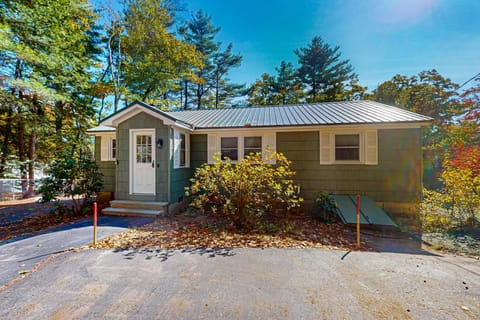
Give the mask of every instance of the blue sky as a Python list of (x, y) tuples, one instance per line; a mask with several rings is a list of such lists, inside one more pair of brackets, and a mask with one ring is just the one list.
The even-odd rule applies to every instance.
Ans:
[(243, 55), (242, 65), (230, 73), (230, 78), (237, 83), (251, 84), (264, 72), (275, 74), (275, 68), (283, 60), (290, 61), (296, 64), (297, 59), (293, 51), (308, 44), (314, 36), (320, 36), (332, 46), (340, 46), (343, 59), (349, 59), (359, 77), (360, 84), (372, 89), (397, 74), (414, 75), (423, 70), (436, 69), (443, 75), (461, 84), (480, 72), (480, 1), (474, 0), (183, 0), (186, 10), (182, 15), (187, 19), (200, 8), (211, 15), (213, 23), (222, 28), (217, 38), (225, 44), (232, 42), (234, 51)]

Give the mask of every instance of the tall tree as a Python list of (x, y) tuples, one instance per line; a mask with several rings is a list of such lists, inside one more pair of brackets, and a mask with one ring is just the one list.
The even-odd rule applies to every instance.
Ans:
[(220, 30), (220, 27), (217, 27), (213, 24), (210, 16), (201, 10), (192, 16), (190, 21), (180, 28), (179, 32), (182, 34), (186, 42), (195, 46), (198, 51), (202, 54), (202, 67), (196, 68), (195, 73), (197, 77), (197, 81), (192, 84), (185, 80), (185, 101), (184, 110), (188, 107), (187, 103), (188, 99), (188, 87), (189, 85), (193, 86), (196, 108), (201, 109), (205, 99), (205, 97), (214, 86), (213, 80), (215, 67), (214, 62), (214, 58), (220, 48), (220, 43), (215, 41), (215, 38)]
[(297, 77), (297, 73), (293, 66), (291, 62), (282, 61), (279, 67), (276, 67), (277, 75), (275, 84), (279, 102), (284, 105), (287, 104), (299, 103), (303, 97), (303, 86)]
[(174, 22), (169, 11), (170, 2), (159, 0), (127, 0), (124, 20), (125, 36), (123, 37), (124, 53), (126, 57), (125, 72), (125, 80), (130, 96), (159, 105), (168, 104), (166, 100), (168, 92), (183, 77), (192, 75), (191, 66), (201, 68), (202, 64), (199, 54), (195, 47), (176, 38), (174, 32), (170, 30)]
[[(193, 44), (203, 57), (203, 66), (199, 68), (193, 68), (197, 79), (191, 79), (185, 78), (182, 83), (183, 91), (183, 109), (187, 109), (190, 104), (195, 104), (196, 108), (199, 109), (210, 106), (217, 108), (226, 104), (226, 102), (242, 90), (242, 85), (231, 84), (227, 76), (231, 68), (238, 67), (241, 63), (242, 59), (241, 54), (232, 54), (232, 44), (228, 44), (224, 51), (221, 51), (221, 43), (215, 40), (215, 39), (221, 29), (213, 24), (211, 16), (200, 10), (192, 16), (190, 20), (179, 28), (179, 32), (188, 43)], [(190, 100), (190, 93), (192, 90), (194, 99)]]
[(18, 1), (2, 1), (0, 13), (0, 46), (1, 98), (6, 104), (2, 106), (1, 117), (6, 124), (2, 132), (2, 151), (0, 165), (0, 174), (5, 174), (4, 169), (7, 161), (15, 154), (19, 162), (20, 175), (22, 179), (30, 178), (30, 185), (23, 184), (22, 188), (26, 196), (32, 191), (35, 164), (37, 160), (44, 161), (60, 150), (70, 150), (75, 154), (83, 144), (78, 143), (85, 135), (85, 131), (93, 113), (93, 109), (87, 102), (86, 96), (88, 93), (91, 67), (95, 65), (94, 56), (99, 52), (96, 48), (97, 36), (95, 25), (95, 15), (85, 0), (61, 0), (55, 1), (41, 0), (35, 1), (22, 0)]
[(240, 66), (243, 57), (239, 54), (232, 54), (232, 44), (229, 44), (225, 50), (225, 51), (214, 54), (213, 61), (213, 67), (214, 65), (213, 74), (214, 89), (215, 101), (214, 108), (218, 108), (226, 105), (224, 103), (226, 99), (231, 98), (243, 92), (243, 85), (230, 84), (226, 76), (231, 68)]
[(280, 105), (298, 103), (303, 100), (303, 85), (297, 77), (297, 72), (294, 68), (292, 63), (284, 61), (282, 61), (279, 66), (275, 68), (277, 73), (274, 77), (266, 73), (262, 74), (261, 79), (257, 79), (255, 83), (251, 85), (248, 91), (248, 103), (252, 105)]
[(260, 79), (258, 79), (252, 84), (248, 90), (248, 97), (247, 101), (249, 105), (275, 105), (279, 104), (279, 98), (276, 92), (276, 84), (275, 77), (270, 75), (266, 73), (263, 73)]
[(298, 58), (299, 67), (298, 71), (298, 75), (303, 84), (309, 87), (306, 98), (307, 102), (333, 101), (344, 100), (345, 85), (355, 77), (353, 69), (348, 60), (340, 60), (341, 53), (338, 46), (332, 48), (329, 44), (325, 43), (319, 36), (313, 38), (310, 44), (303, 48), (298, 49), (294, 51)]
[(442, 76), (435, 70), (421, 72), (415, 76), (409, 77), (398, 75), (394, 76), (392, 79), (381, 84), (373, 91), (372, 99), (377, 101), (386, 103), (400, 107), (405, 109), (432, 117), (434, 119), (432, 125), (424, 131), (424, 144), (426, 148), (424, 154), (425, 182), (428, 187), (434, 187), (440, 172), (442, 162), (444, 158), (444, 152), (449, 149), (450, 141), (450, 131), (458, 122), (458, 117), (465, 113), (456, 91), (458, 86), (449, 79)]

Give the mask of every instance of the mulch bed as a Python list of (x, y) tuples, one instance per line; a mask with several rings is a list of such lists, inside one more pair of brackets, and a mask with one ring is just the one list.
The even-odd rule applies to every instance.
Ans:
[[(240, 231), (220, 217), (215, 217), (204, 215), (193, 216), (177, 215), (169, 217), (159, 217), (153, 222), (144, 226), (111, 236), (97, 243), (96, 248), (123, 249), (157, 248), (166, 249), (205, 248), (329, 248), (349, 250), (354, 250), (356, 246), (355, 241), (355, 234), (343, 225), (338, 223), (328, 224), (323, 223), (305, 214), (296, 214), (286, 217), (275, 217), (263, 223), (262, 227), (252, 231)], [(370, 250), (363, 242), (361, 250)]]

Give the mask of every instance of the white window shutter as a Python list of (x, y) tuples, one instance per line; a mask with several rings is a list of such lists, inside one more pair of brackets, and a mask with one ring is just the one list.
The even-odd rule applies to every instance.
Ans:
[(207, 154), (208, 162), (209, 164), (213, 164), (215, 162), (213, 158), (215, 154), (215, 153), (219, 151), (217, 148), (217, 136), (214, 134), (208, 134), (207, 143)]
[(180, 132), (176, 130), (174, 130), (173, 148), (175, 149), (173, 150), (174, 156), (174, 168), (179, 168), (180, 166), (180, 149), (181, 143)]
[(332, 134), (329, 132), (320, 132), (320, 164), (324, 165), (333, 163), (333, 151), (332, 149), (334, 148), (332, 138)]
[[(267, 152), (267, 148), (271, 154), (272, 153), (276, 152), (276, 133), (275, 132), (271, 133), (267, 133), (262, 136), (262, 148), (264, 157), (268, 156), (267, 155), (266, 150)], [(270, 162), (268, 163), (275, 164), (277, 159), (273, 158), (267, 162)]]
[(378, 163), (378, 145), (377, 130), (367, 130), (365, 133), (365, 164), (370, 165), (377, 165)]
[(101, 148), (100, 153), (101, 157), (101, 161), (109, 161), (110, 159), (109, 155), (110, 143), (110, 137), (106, 136), (100, 136)]

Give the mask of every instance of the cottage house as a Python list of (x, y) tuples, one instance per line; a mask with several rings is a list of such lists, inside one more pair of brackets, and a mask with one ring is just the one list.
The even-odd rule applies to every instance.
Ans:
[[(369, 197), (390, 214), (414, 212), (420, 198), (422, 187), (422, 154), (421, 135), (422, 127), (430, 124), (432, 118), (373, 101), (359, 101), (303, 104), (295, 105), (177, 111), (165, 112), (142, 102), (137, 101), (106, 118), (97, 127), (89, 130), (90, 134), (95, 136), (95, 158), (104, 176), (104, 191), (115, 192), (116, 199), (110, 210), (125, 211), (167, 208), (171, 210), (184, 198), (184, 190), (197, 167), (206, 162), (211, 163), (216, 152), (235, 161), (242, 158), (246, 153), (270, 150), (284, 153), (292, 163), (292, 168), (296, 173), (295, 179), (301, 188), (301, 194), (308, 202), (316, 192), (323, 191), (341, 195), (358, 194)], [(150, 208), (146, 203), (153, 203)]]

